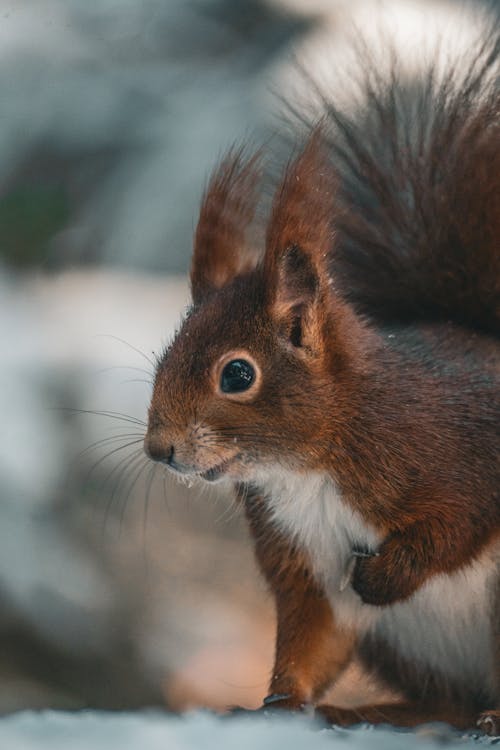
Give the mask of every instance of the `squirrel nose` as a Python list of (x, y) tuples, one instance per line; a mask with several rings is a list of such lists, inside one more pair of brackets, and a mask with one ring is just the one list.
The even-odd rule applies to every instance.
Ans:
[(144, 443), (144, 448), (146, 455), (154, 461), (165, 463), (172, 466), (174, 462), (174, 446), (166, 444), (162, 441), (146, 436)]

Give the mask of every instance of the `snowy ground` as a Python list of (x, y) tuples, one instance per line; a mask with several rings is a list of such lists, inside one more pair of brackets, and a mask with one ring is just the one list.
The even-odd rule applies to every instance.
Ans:
[(164, 715), (159, 713), (112, 714), (92, 712), (70, 713), (46, 711), (41, 713), (22, 712), (0, 720), (0, 747), (6, 750), (89, 750), (111, 750), (116, 747), (122, 750), (189, 750), (202, 747), (206, 750), (249, 750), (255, 748), (262, 750), (279, 748), (317, 750), (334, 750), (348, 745), (355, 750), (367, 748), (371, 750), (411, 750), (437, 748), (485, 748), (500, 743), (500, 738), (493, 739), (477, 735), (464, 735), (452, 732), (448, 727), (437, 725), (423, 726), (414, 733), (362, 726), (351, 730), (323, 728), (306, 719), (294, 718), (239, 717), (221, 718), (205, 713), (193, 713), (181, 717)]

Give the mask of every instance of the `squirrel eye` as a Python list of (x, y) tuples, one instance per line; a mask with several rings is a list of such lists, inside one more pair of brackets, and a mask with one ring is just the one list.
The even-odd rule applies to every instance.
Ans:
[(249, 389), (255, 379), (255, 371), (250, 363), (243, 359), (235, 359), (226, 364), (222, 371), (220, 385), (221, 391), (225, 393), (238, 393)]

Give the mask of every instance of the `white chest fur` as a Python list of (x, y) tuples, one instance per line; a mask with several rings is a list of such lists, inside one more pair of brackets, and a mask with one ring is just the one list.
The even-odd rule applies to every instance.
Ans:
[(300, 475), (277, 469), (262, 477), (261, 484), (266, 495), (277, 527), (292, 537), (308, 552), (316, 578), (325, 587), (338, 621), (363, 633), (374, 631), (397, 651), (409, 659), (438, 670), (448, 676), (483, 688), (492, 683), (490, 604), (492, 597), (490, 587), (500, 568), (500, 546), (486, 553), (474, 563), (450, 575), (435, 576), (407, 601), (392, 606), (381, 608), (364, 605), (349, 585), (341, 592), (342, 583), (354, 547), (377, 548), (381, 541), (377, 532), (343, 501), (340, 491), (330, 479), (318, 474)]

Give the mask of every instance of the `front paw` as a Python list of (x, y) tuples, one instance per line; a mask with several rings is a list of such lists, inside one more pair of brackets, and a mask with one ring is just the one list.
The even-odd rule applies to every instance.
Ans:
[(411, 548), (405, 545), (402, 539), (398, 539), (394, 537), (384, 543), (377, 554), (369, 557), (361, 557), (356, 560), (352, 580), (352, 587), (359, 595), (364, 603), (377, 606), (386, 606), (406, 599), (414, 593), (420, 582), (417, 572), (418, 566)]

